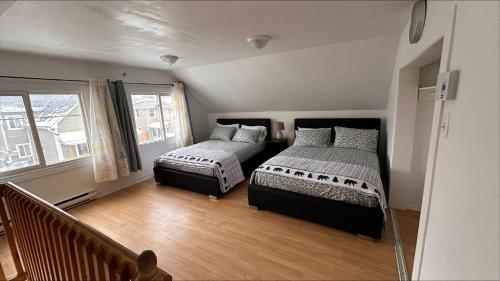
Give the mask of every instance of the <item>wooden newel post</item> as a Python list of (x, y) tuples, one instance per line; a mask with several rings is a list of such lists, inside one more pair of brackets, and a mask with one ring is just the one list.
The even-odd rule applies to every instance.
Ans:
[(152, 250), (145, 250), (138, 256), (137, 265), (137, 270), (138, 274), (136, 280), (137, 281), (162, 280), (163, 280), (163, 276), (159, 271), (157, 265), (157, 258), (155, 254)]

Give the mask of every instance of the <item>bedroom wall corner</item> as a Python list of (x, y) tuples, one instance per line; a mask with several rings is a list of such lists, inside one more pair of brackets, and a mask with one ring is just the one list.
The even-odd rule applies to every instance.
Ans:
[(208, 112), (207, 108), (199, 99), (194, 89), (189, 86), (190, 85), (185, 85), (185, 89), (187, 100), (190, 116), (193, 135), (194, 141), (196, 143), (206, 140), (209, 136), (208, 123)]

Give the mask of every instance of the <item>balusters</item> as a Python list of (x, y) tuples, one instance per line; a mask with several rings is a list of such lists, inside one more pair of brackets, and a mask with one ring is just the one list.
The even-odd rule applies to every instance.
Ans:
[[(19, 277), (20, 276), (24, 275), (24, 270), (22, 266), (17, 248), (15, 246), (14, 236), (12, 230), (7, 213), (4, 207), (4, 203), (2, 198), (0, 198), (0, 216), (4, 229), (5, 234), (8, 242), (10, 251), (13, 258), (14, 264)], [(5, 274), (0, 263), (0, 278), (5, 279)]]
[[(17, 272), (16, 280), (136, 280), (140, 281), (149, 280), (171, 280), (171, 276), (158, 268), (156, 256), (152, 250), (144, 251), (138, 256), (126, 248), (50, 204), (12, 184), (0, 184), (0, 218), (3, 223), (6, 235)], [(5, 279), (3, 269), (0, 264), (0, 281)]]

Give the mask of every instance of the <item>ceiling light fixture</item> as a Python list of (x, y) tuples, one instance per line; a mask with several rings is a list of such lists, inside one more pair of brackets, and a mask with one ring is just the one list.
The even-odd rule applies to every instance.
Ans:
[(162, 60), (170, 65), (172, 65), (176, 63), (176, 62), (179, 58), (178, 56), (172, 55), (164, 55), (160, 57), (161, 59)]
[(255, 48), (260, 49), (264, 47), (271, 38), (270, 36), (266, 35), (254, 35), (256, 36), (251, 36), (247, 38), (247, 42), (252, 46)]

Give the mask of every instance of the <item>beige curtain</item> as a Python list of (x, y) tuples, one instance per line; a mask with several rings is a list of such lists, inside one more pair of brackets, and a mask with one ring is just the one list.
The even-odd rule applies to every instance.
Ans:
[(184, 88), (182, 83), (174, 83), (173, 92), (171, 96), (172, 100), (174, 113), (176, 133), (175, 134), (176, 144), (178, 148), (187, 146), (193, 144), (193, 138), (192, 134), (191, 125)]
[(106, 181), (115, 180), (120, 177), (129, 175), (129, 169), (124, 147), (121, 142), (121, 136), (106, 80), (96, 80), (90, 79), (90, 97), (89, 120), (90, 142), (90, 148), (92, 157), (95, 179), (97, 183)]

